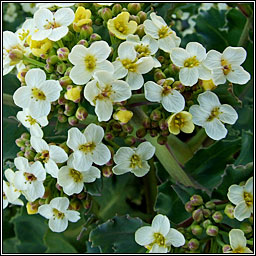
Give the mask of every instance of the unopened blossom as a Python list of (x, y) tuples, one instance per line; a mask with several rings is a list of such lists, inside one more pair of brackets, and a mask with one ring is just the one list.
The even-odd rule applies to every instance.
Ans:
[(149, 72), (154, 67), (155, 63), (152, 57), (143, 57), (139, 59), (137, 58), (137, 54), (134, 48), (134, 44), (130, 42), (122, 42), (118, 48), (118, 57), (114, 63), (113, 61), (114, 69), (114, 75), (116, 79), (118, 79), (126, 77), (126, 81), (129, 85), (131, 89), (131, 90), (135, 90), (139, 89), (143, 86), (144, 80), (142, 74), (145, 74)]
[(226, 253), (253, 253), (247, 246), (246, 248), (247, 240), (245, 236), (243, 231), (239, 229), (233, 229), (229, 232), (229, 236), (230, 246), (232, 250), (226, 251)]
[(237, 220), (242, 221), (245, 219), (250, 217), (253, 212), (253, 177), (249, 178), (244, 186), (236, 185), (231, 185), (229, 188), (227, 196), (231, 203), (235, 204), (236, 206), (234, 210), (234, 216)]
[(84, 97), (89, 101), (91, 105), (95, 106), (95, 111), (99, 121), (108, 121), (111, 117), (113, 110), (113, 104), (117, 102), (121, 102), (130, 98), (131, 96), (131, 90), (127, 82), (120, 80), (115, 79), (112, 73), (104, 71), (97, 71), (94, 75), (94, 80), (90, 81), (85, 87), (84, 92)]
[(172, 61), (176, 66), (180, 68), (179, 75), (179, 79), (182, 84), (186, 86), (192, 86), (198, 82), (198, 79), (207, 80), (211, 79), (211, 74), (210, 70), (205, 67), (202, 63), (205, 60), (206, 56), (206, 49), (199, 43), (195, 42), (191, 42), (187, 44), (185, 49), (181, 48), (175, 48), (171, 51), (170, 57)]
[(237, 113), (233, 107), (227, 104), (221, 104), (216, 94), (210, 91), (205, 92), (200, 94), (197, 100), (199, 103), (199, 105), (194, 105), (190, 107), (189, 111), (192, 115), (192, 119), (194, 124), (201, 126), (205, 129), (207, 135), (211, 138), (215, 140), (219, 140), (226, 137), (227, 133), (227, 129), (225, 127), (223, 123), (231, 124), (235, 123), (238, 117)]
[(58, 175), (58, 184), (62, 187), (65, 194), (70, 195), (77, 194), (81, 192), (84, 188), (85, 183), (90, 183), (95, 182), (96, 178), (100, 178), (101, 174), (100, 170), (96, 167), (92, 166), (87, 170), (80, 171), (75, 169), (74, 165), (73, 164), (73, 156), (72, 154), (68, 161), (66, 166), (61, 167), (59, 172)]
[(74, 65), (70, 72), (70, 77), (75, 84), (80, 85), (86, 84), (92, 77), (96, 71), (103, 70), (109, 72), (113, 72), (114, 69), (112, 63), (106, 60), (110, 54), (111, 50), (107, 42), (103, 41), (99, 41), (92, 43), (89, 49), (82, 45), (77, 45), (72, 48), (71, 52), (68, 57), (70, 62)]
[(19, 198), (21, 194), (21, 191), (16, 188), (14, 184), (14, 182), (15, 172), (10, 169), (6, 169), (4, 173), (7, 180), (8, 181), (3, 181), (3, 209), (5, 209), (7, 207), (8, 203), (12, 203), (11, 204), (23, 206), (24, 205), (22, 200), (20, 199)]
[(75, 18), (73, 22), (73, 27), (76, 32), (80, 32), (82, 26), (87, 24), (91, 24), (92, 23), (91, 16), (91, 11), (88, 9), (83, 8), (85, 7), (79, 6), (76, 11), (75, 14)]
[(57, 80), (46, 80), (46, 75), (44, 71), (38, 68), (29, 70), (26, 74), (25, 77), (26, 86), (21, 87), (16, 90), (13, 96), (14, 102), (17, 106), (24, 108), (28, 108), (32, 117), (35, 118), (40, 118), (46, 116), (50, 113), (51, 103), (59, 98), (62, 88)]
[(49, 173), (52, 177), (57, 178), (59, 170), (57, 163), (63, 163), (67, 161), (68, 160), (68, 156), (66, 152), (61, 147), (54, 145), (48, 145), (45, 140), (42, 139), (37, 137), (31, 136), (30, 142), (32, 147), (34, 148), (36, 152), (40, 154), (39, 158), (44, 162), (45, 169), (47, 173)]
[(136, 177), (141, 177), (147, 174), (150, 169), (150, 167), (147, 161), (148, 160), (153, 157), (153, 156), (155, 152), (155, 147), (149, 142), (142, 142), (137, 148), (123, 147), (119, 148), (115, 155), (114, 156), (114, 162), (116, 163), (116, 167), (115, 165), (112, 170), (114, 174), (119, 175), (129, 172), (133, 173)]
[(185, 133), (192, 133), (195, 127), (192, 121), (192, 116), (189, 112), (185, 111), (180, 111), (182, 112), (176, 113), (174, 114), (169, 117), (167, 121), (168, 125), (169, 132), (175, 135), (178, 135), (180, 132), (181, 131)]
[(185, 239), (182, 233), (173, 228), (170, 228), (170, 223), (168, 218), (161, 214), (159, 214), (154, 217), (151, 226), (145, 226), (138, 229), (135, 233), (135, 240), (138, 244), (147, 248), (149, 253), (165, 253), (170, 252), (171, 246), (178, 247), (182, 247), (185, 243)]
[(48, 125), (48, 121), (47, 116), (46, 116), (36, 119), (31, 116), (29, 109), (23, 109), (23, 110), (18, 112), (17, 115), (17, 119), (21, 122), (23, 126), (30, 129), (31, 136), (34, 136), (42, 138), (43, 136), (43, 132), (41, 128)]
[(154, 12), (150, 14), (150, 16), (151, 20), (145, 20), (143, 24), (144, 24), (144, 29), (145, 33), (158, 41), (159, 48), (164, 51), (170, 53), (174, 47), (178, 47), (180, 44), (181, 40), (178, 36), (177, 38), (175, 31), (171, 30), (163, 19), (162, 17), (158, 16)]
[(69, 129), (68, 134), (67, 146), (74, 151), (73, 155), (74, 159), (73, 161), (73, 165), (75, 169), (81, 171), (85, 171), (89, 169), (92, 165), (94, 163), (101, 166), (105, 164), (110, 160), (111, 156), (110, 151), (106, 145), (101, 142), (104, 136), (104, 132), (103, 128), (95, 124), (91, 123), (86, 128), (83, 133), (77, 128), (73, 128)]
[(122, 40), (125, 40), (129, 34), (134, 34), (137, 28), (137, 23), (134, 21), (129, 21), (130, 14), (127, 12), (123, 12), (119, 14), (118, 13), (117, 17), (108, 20), (107, 24), (108, 30), (112, 33), (118, 38)]
[(50, 40), (46, 38), (46, 39), (40, 41), (34, 40), (33, 41), (30, 35), (26, 40), (28, 44), (32, 54), (37, 57), (47, 56), (48, 53), (53, 46), (53, 41)]
[(171, 85), (174, 81), (175, 80), (171, 78), (167, 78), (169, 79), (164, 80), (162, 84), (160, 85), (154, 82), (150, 81), (149, 81), (144, 84), (145, 92), (145, 98), (150, 101), (153, 102), (158, 102), (162, 104), (165, 109), (169, 112), (173, 112), (175, 113), (179, 112), (183, 110), (185, 106), (185, 100), (181, 93), (179, 91), (172, 88)]
[(43, 40), (47, 38), (50, 40), (54, 41), (58, 41), (59, 40), (67, 34), (69, 30), (68, 27), (73, 21), (75, 17), (75, 15), (72, 9), (68, 8), (62, 8), (57, 10), (54, 14), (49, 10), (45, 8), (42, 8), (37, 11), (34, 15), (34, 19), (35, 25), (36, 26), (38, 30), (32, 34), (32, 40), (36, 40), (39, 41)]
[(68, 226), (68, 221), (73, 222), (77, 222), (80, 218), (80, 213), (76, 211), (72, 210), (68, 210), (69, 204), (69, 199), (65, 197), (56, 197), (50, 201), (50, 204), (46, 204), (42, 205), (38, 208), (38, 213), (47, 219), (49, 219), (49, 228), (54, 232), (62, 232), (66, 230)]
[(28, 201), (32, 202), (39, 198), (40, 198), (44, 195), (45, 191), (45, 189), (43, 183), (46, 177), (46, 173), (45, 170), (42, 165), (41, 162), (37, 161), (32, 164), (28, 164), (28, 159), (23, 157), (18, 157), (14, 159), (14, 163), (16, 167), (18, 170), (15, 174), (14, 179), (14, 183), (15, 187), (19, 190), (21, 190), (22, 193)]
[(241, 84), (246, 84), (251, 78), (250, 74), (246, 71), (244, 69), (241, 65), (245, 60), (247, 54), (245, 49), (241, 47), (233, 47), (229, 46), (224, 50), (222, 54), (215, 50), (210, 50), (207, 54), (205, 61), (203, 62), (206, 67), (211, 70), (212, 74), (212, 79), (215, 85), (224, 84), (227, 80), (232, 83)]

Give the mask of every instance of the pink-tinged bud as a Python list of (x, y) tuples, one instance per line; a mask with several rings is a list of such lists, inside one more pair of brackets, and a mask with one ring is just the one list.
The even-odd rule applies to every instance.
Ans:
[[(154, 121), (160, 121), (162, 116), (161, 111), (160, 111), (157, 109), (156, 109), (152, 111), (150, 115), (150, 119)], [(159, 126), (157, 122), (157, 128)]]
[(190, 200), (192, 205), (195, 206), (199, 206), (203, 204), (203, 200), (201, 196), (199, 195), (195, 195), (191, 196)]
[(203, 228), (199, 225), (194, 225), (191, 227), (191, 231), (194, 235), (198, 236), (202, 234), (203, 230)]
[(70, 101), (65, 104), (65, 109), (64, 114), (67, 116), (71, 116), (75, 114), (76, 109), (77, 105), (73, 102)]
[(82, 121), (86, 119), (88, 115), (88, 114), (87, 110), (83, 107), (78, 107), (76, 112), (75, 115), (78, 120)]
[(70, 31), (68, 31), (68, 32), (62, 39), (63, 41), (67, 41), (70, 42), (74, 40), (75, 38), (74, 34)]
[(242, 224), (241, 222), (240, 229), (246, 234), (248, 234), (252, 232), (253, 230), (251, 224), (244, 222)]
[(198, 249), (200, 244), (198, 240), (193, 238), (189, 240), (188, 243), (188, 247), (190, 250), (194, 250)]
[(50, 190), (49, 187), (46, 187), (45, 190), (45, 192), (42, 198), (44, 199), (48, 198), (50, 194)]
[(157, 142), (157, 143), (161, 145), (165, 145), (167, 141), (167, 137), (160, 135), (159, 137), (158, 135)]
[(149, 133), (151, 137), (155, 137), (158, 136), (158, 131), (155, 129), (151, 129), (150, 128)]
[(157, 121), (151, 121), (151, 127), (154, 128), (158, 128), (159, 126), (159, 122)]
[(121, 126), (123, 127), (122, 128), (125, 133), (129, 133), (129, 134), (133, 132), (134, 128), (131, 124), (125, 124)]
[(155, 82), (158, 82), (159, 80), (166, 79), (166, 75), (163, 73), (161, 69), (156, 69), (154, 73), (154, 78)]
[(33, 161), (36, 154), (34, 151), (30, 150), (29, 151), (25, 151), (24, 156), (26, 158), (30, 161)]
[(168, 130), (168, 124), (166, 120), (165, 119), (161, 119), (159, 122), (159, 128), (162, 130)]
[(111, 9), (107, 8), (102, 8), (100, 12), (100, 15), (104, 21), (107, 21), (112, 18), (113, 15)]
[(84, 192), (80, 192), (82, 193), (77, 194), (77, 198), (80, 200), (84, 199), (85, 198), (87, 194)]
[(145, 35), (144, 24), (142, 24), (138, 25), (138, 26), (135, 33), (136, 34), (141, 38)]
[(64, 88), (65, 88), (69, 85), (72, 84), (72, 81), (69, 76), (64, 76), (60, 78), (59, 81), (60, 85)]
[(89, 42), (90, 41), (91, 42), (100, 41), (102, 39), (100, 35), (96, 33), (92, 33), (94, 34), (91, 34)]
[(71, 200), (69, 205), (69, 209), (72, 210), (79, 211), (81, 207), (82, 206), (80, 201), (78, 199), (74, 198), (72, 199)]
[(58, 190), (61, 191), (62, 189), (62, 188), (57, 182), (56, 185), (55, 185)]
[(188, 212), (193, 212), (195, 208), (194, 207), (190, 201), (188, 201), (185, 205), (185, 210)]
[(92, 26), (88, 25), (83, 25), (81, 28), (80, 34), (80, 38), (83, 39), (87, 39), (92, 35), (93, 31), (93, 30)]
[(75, 116), (71, 116), (69, 117), (68, 118), (68, 123), (72, 126), (74, 126), (78, 124), (79, 122), (79, 121)]
[(58, 56), (57, 55), (53, 55), (51, 56), (46, 59), (46, 63), (50, 65), (55, 65), (58, 61)]
[(192, 214), (192, 218), (197, 222), (201, 222), (202, 221), (204, 216), (203, 217), (203, 213), (202, 209), (196, 209), (198, 210), (194, 210)]
[(169, 74), (172, 76), (175, 76), (179, 71), (180, 70), (179, 67), (178, 67), (175, 65), (174, 64), (170, 64), (168, 70), (169, 70)]
[(141, 7), (140, 3), (129, 3), (127, 7), (129, 13), (130, 13), (134, 15), (136, 15), (140, 10), (141, 12)]
[(222, 249), (223, 253), (226, 253), (232, 250), (231, 246), (227, 244), (225, 245), (223, 245)]
[(141, 138), (145, 137), (145, 136), (147, 133), (146, 129), (143, 127), (139, 128), (136, 132), (136, 136), (139, 138)]
[(63, 48), (59, 48), (57, 51), (58, 58), (60, 61), (64, 61), (68, 60), (68, 56), (70, 52), (68, 48), (66, 47), (61, 47)]
[(206, 234), (210, 236), (217, 236), (218, 234), (219, 228), (218, 227), (213, 225), (209, 225), (206, 230)]
[(66, 116), (62, 114), (58, 114), (58, 116), (57, 117), (59, 122), (62, 123), (66, 123), (68, 120), (67, 116)]
[(28, 70), (29, 69), (22, 69), (17, 75), (17, 77), (21, 83), (25, 83), (25, 76)]
[(17, 49), (14, 49), (9, 52), (9, 57), (11, 60), (11, 64), (14, 64), (12, 65), (17, 64), (21, 59), (22, 61), (23, 56), (23, 52), (22, 51)]
[(213, 223), (208, 219), (204, 221), (203, 224), (202, 224), (205, 229), (210, 225)]
[(230, 219), (234, 219), (234, 206), (230, 204), (227, 204), (224, 210), (224, 212)]
[(112, 11), (113, 16), (117, 16), (122, 10), (122, 6), (119, 4), (115, 4), (114, 6), (113, 4)]
[(45, 71), (48, 73), (52, 73), (54, 70), (54, 66), (51, 65), (47, 63), (44, 67)]
[(58, 104), (61, 105), (65, 105), (65, 103), (69, 102), (65, 99), (63, 95), (62, 94), (58, 100)]
[(21, 148), (21, 147), (25, 147), (25, 141), (21, 138), (19, 138), (15, 140), (16, 145)]
[(61, 73), (61, 75), (65, 73), (66, 69), (67, 68), (65, 63), (63, 62), (61, 63), (59, 63), (56, 68), (56, 70), (60, 75)]
[(216, 211), (212, 216), (212, 219), (217, 223), (221, 223), (223, 219), (223, 216), (221, 212), (220, 211)]
[(49, 77), (49, 80), (58, 80), (59, 78), (59, 76), (55, 75), (57, 74), (51, 73)]
[(209, 209), (215, 209), (216, 206), (214, 202), (213, 201), (209, 201), (205, 203), (205, 207)]
[(105, 132), (105, 134), (104, 138), (108, 141), (110, 141), (114, 139), (114, 134), (111, 132)]
[(203, 209), (202, 212), (203, 210), (203, 214), (205, 218), (207, 218), (211, 216), (211, 211), (208, 209)]
[(67, 91), (64, 96), (65, 98), (66, 99), (67, 99), (75, 103), (79, 103), (81, 100), (81, 92), (83, 88), (82, 86), (75, 86), (69, 85), (66, 87)]
[(87, 40), (83, 39), (81, 40), (76, 44), (81, 45), (82, 45), (86, 47), (87, 49), (88, 45), (89, 45)]
[(145, 129), (149, 129), (151, 127), (151, 123), (150, 118), (145, 118), (142, 122), (142, 124)]
[(111, 166), (103, 166), (102, 171), (102, 175), (107, 178), (111, 177), (113, 175), (112, 168)]
[(59, 145), (68, 155), (70, 152), (70, 150), (66, 143), (67, 142), (64, 142)]
[(140, 19), (140, 23), (143, 24), (143, 23), (147, 18), (147, 14), (145, 12), (141, 11), (140, 10), (137, 14), (137, 15)]
[(82, 201), (82, 206), (83, 204), (84, 209), (88, 210), (89, 209), (91, 205), (91, 201), (87, 199)]
[(64, 75), (65, 76), (69, 76), (70, 74), (70, 70), (71, 72), (72, 67), (68, 67), (65, 72)]
[(134, 15), (130, 15), (129, 17), (129, 21), (132, 21), (130, 20), (137, 22), (135, 23), (140, 24), (140, 18), (138, 16)]
[(131, 146), (135, 145), (136, 141), (136, 138), (132, 136), (127, 136), (125, 139), (125, 144), (129, 146)]
[(21, 157), (19, 156), (24, 157), (24, 152), (23, 151), (19, 151), (17, 154), (17, 157)]

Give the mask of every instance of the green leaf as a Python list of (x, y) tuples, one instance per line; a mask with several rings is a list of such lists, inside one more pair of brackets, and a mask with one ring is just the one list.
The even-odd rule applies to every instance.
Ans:
[(92, 243), (87, 241), (86, 242), (86, 246), (87, 248), (86, 253), (96, 253), (94, 254), (99, 253), (100, 253), (100, 248), (98, 247), (92, 247)]
[(158, 187), (158, 192), (156, 202), (154, 207), (157, 212), (168, 216), (169, 220), (173, 223), (177, 224), (183, 221), (189, 217), (191, 217), (189, 213), (185, 211), (184, 205), (180, 198), (179, 198), (171, 185), (173, 184), (169, 181), (167, 181), (159, 186)]
[(101, 196), (101, 195), (103, 184), (102, 178), (98, 179), (97, 179), (92, 183), (87, 183), (85, 186), (87, 194), (88, 193), (93, 196)]
[(227, 164), (231, 164), (235, 161), (233, 155), (240, 150), (241, 146), (241, 137), (233, 140), (221, 140), (216, 142), (212, 145), (206, 148), (201, 149), (197, 151), (193, 158), (186, 163), (185, 168), (186, 172), (194, 178), (197, 182), (203, 186), (208, 189), (208, 194), (212, 194), (211, 193), (213, 189), (221, 180), (221, 176), (224, 172), (225, 168)]
[(9, 238), (3, 241), (3, 253), (19, 253), (18, 249), (17, 251), (17, 246), (19, 243), (19, 239), (18, 241), (17, 237), (11, 237), (13, 238)]
[(91, 231), (89, 239), (92, 243), (92, 247), (99, 246), (101, 253), (145, 253), (146, 249), (142, 247), (135, 242), (135, 234), (136, 230), (143, 226), (142, 220), (138, 218), (132, 218), (128, 215), (124, 216), (117, 216), (98, 226), (98, 227)]
[(45, 235), (44, 240), (45, 243), (47, 247), (47, 249), (45, 253), (77, 253), (77, 250), (69, 243), (64, 239), (63, 234), (55, 233), (50, 230), (48, 230)]

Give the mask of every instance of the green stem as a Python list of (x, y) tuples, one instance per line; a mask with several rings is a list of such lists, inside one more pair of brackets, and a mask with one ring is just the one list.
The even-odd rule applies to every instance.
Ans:
[(3, 93), (3, 104), (8, 106), (15, 107), (16, 107), (15, 102), (14, 104), (13, 96), (5, 93)]
[(217, 236), (216, 238), (216, 242), (222, 247), (226, 244), (225, 243), (221, 241), (220, 236)]
[(226, 204), (216, 205), (215, 209), (216, 207), (216, 210), (221, 210), (225, 209), (225, 208), (228, 203), (224, 203)]
[(204, 141), (207, 137), (207, 136), (204, 129), (202, 128), (201, 128), (194, 137), (189, 140), (187, 144), (192, 152), (196, 152), (201, 146)]
[(253, 20), (253, 15), (251, 15), (251, 16), (247, 18), (246, 23), (244, 27), (238, 43), (238, 46), (245, 47), (246, 47), (247, 43), (248, 43), (248, 39), (250, 27)]
[(118, 149), (121, 147), (119, 145), (114, 142), (110, 140), (106, 140), (108, 141), (106, 142), (115, 148)]
[(64, 45), (61, 39), (58, 41), (57, 42), (58, 46), (61, 48), (65, 47), (64, 46)]
[(220, 230), (219, 229), (218, 233), (225, 236), (229, 236), (228, 232), (227, 232)]
[(45, 64), (46, 63), (43, 63), (28, 57), (24, 55), (23, 58), (23, 60), (29, 62), (31, 64), (44, 68)]
[(247, 244), (252, 245), (253, 245), (253, 240), (247, 240)]
[(133, 95), (132, 95), (130, 99), (127, 101), (127, 105), (130, 105), (136, 103), (140, 103), (144, 101), (148, 101), (145, 99), (145, 95), (143, 94), (135, 94)]

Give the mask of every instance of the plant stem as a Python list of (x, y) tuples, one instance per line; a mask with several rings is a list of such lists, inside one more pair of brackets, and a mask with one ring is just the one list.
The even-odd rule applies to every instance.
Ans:
[(225, 236), (229, 236), (228, 232), (227, 232), (220, 230), (219, 229), (218, 233)]
[(127, 105), (130, 105), (136, 103), (140, 103), (146, 101), (145, 96), (144, 94), (133, 94), (135, 95), (131, 95), (133, 96), (128, 100)]
[(223, 243), (218, 235), (216, 238), (216, 242), (222, 247), (225, 245), (224, 242)]
[(8, 106), (15, 107), (16, 107), (16, 106), (13, 99), (12, 95), (8, 95), (10, 94), (3, 93), (3, 104)]
[(247, 244), (252, 245), (253, 245), (253, 240), (247, 240)]
[(24, 55), (23, 58), (23, 60), (29, 62), (31, 64), (44, 68), (45, 67), (45, 63), (43, 63), (28, 57)]
[(238, 43), (238, 46), (245, 47), (246, 47), (247, 43), (248, 43), (248, 39), (250, 27), (253, 20), (253, 15), (249, 15), (251, 16), (247, 18), (246, 23), (244, 27)]
[(57, 41), (57, 43), (60, 48), (64, 47), (64, 45), (61, 39)]
[(194, 137), (189, 140), (187, 144), (192, 152), (196, 152), (201, 146), (204, 141), (207, 137), (207, 136), (204, 129), (202, 128), (201, 128)]

